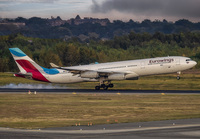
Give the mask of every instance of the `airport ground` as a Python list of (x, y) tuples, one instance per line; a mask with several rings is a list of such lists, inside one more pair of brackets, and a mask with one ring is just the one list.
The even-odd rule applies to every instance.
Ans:
[[(15, 89), (0, 89), (0, 96), (1, 100), (0, 106), (1, 110), (0, 133), (0, 138), (68, 138), (72, 139), (81, 138), (102, 138), (106, 139), (117, 138), (125, 138), (129, 139), (134, 138), (144, 138), (148, 139), (157, 138), (161, 139), (178, 138), (200, 138), (200, 101), (200, 91), (184, 92), (174, 90), (174, 91), (157, 90), (156, 93), (152, 93), (153, 90), (140, 91), (136, 92), (136, 90), (131, 93), (131, 90), (122, 90), (123, 93), (117, 93), (115, 90), (108, 93), (102, 92), (95, 92), (91, 90), (86, 90), (76, 89), (77, 94), (71, 90), (65, 91), (61, 89), (56, 92), (48, 91), (48, 89), (42, 90), (36, 90), (38, 94), (28, 94), (27, 89), (21, 89), (20, 92), (15, 93)], [(179, 120), (168, 120), (170, 119), (181, 119)]]
[(12, 92), (12, 93), (4, 92), (0, 93), (0, 112), (1, 120), (0, 118), (1, 127), (18, 128), (23, 128), (30, 129), (52, 127), (61, 127), (79, 125), (88, 125), (88, 123), (94, 125), (102, 124), (125, 123), (137, 122), (166, 120), (173, 119), (181, 119), (200, 118), (200, 96), (199, 92), (187, 93), (178, 93), (174, 94), (165, 92), (166, 93), (130, 93), (132, 92), (126, 93), (124, 90), (124, 93), (117, 93), (112, 92), (108, 93), (96, 92), (90, 93), (78, 92), (59, 92), (61, 93), (54, 92), (48, 93), (48, 91), (43, 93), (38, 90), (36, 96), (32, 90), (32, 94), (28, 95), (28, 90), (16, 93)]
[(112, 138), (119, 139), (123, 138), (130, 139), (136, 138), (139, 139), (156, 139), (154, 138), (163, 139), (170, 139), (172, 138), (181, 139), (185, 138), (196, 139), (200, 137), (200, 131), (199, 133), (200, 127), (200, 119), (184, 119), (180, 120), (172, 120), (162, 121), (144, 122), (134, 123), (112, 124), (101, 125), (87, 126), (76, 126), (70, 127), (54, 128), (38, 129), (32, 130), (20, 129), (4, 128), (0, 128), (0, 138), (2, 139), (13, 138), (25, 138), (38, 139), (43, 138), (41, 139), (47, 138), (56, 139), (58, 138), (63, 139), (61, 138), (68, 139), (80, 139), (78, 138), (85, 139), (91, 138), (100, 139), (114, 139)]
[[(74, 85), (67, 86), (68, 89), (14, 89), (1, 88), (0, 91), (0, 127), (5, 127), (0, 129), (0, 136), (4, 138), (11, 137), (54, 138), (109, 138), (123, 138), (121, 137), (131, 138), (135, 137), (140, 138), (196, 138), (200, 137), (199, 132), (200, 126), (198, 125), (200, 118), (200, 87), (198, 81), (200, 77), (199, 73), (194, 74), (186, 73), (182, 75), (182, 80), (176, 81), (175, 74), (149, 77), (144, 77), (137, 81), (129, 81), (115, 82), (115, 88), (107, 91), (94, 91), (91, 86), (97, 83), (89, 83), (75, 84), (79, 87), (75, 89)], [(0, 80), (3, 86), (5, 82), (13, 81), (16, 85), (21, 78), (14, 78), (8, 74), (0, 73)], [(82, 130), (88, 130), (88, 131), (96, 129), (96, 133), (90, 134), (83, 132), (82, 134), (62, 133), (63, 129), (70, 130), (70, 128), (79, 132)], [(168, 122), (170, 123), (154, 125), (156, 122), (151, 124), (150, 129), (142, 128), (140, 123), (149, 123), (146, 121), (155, 121)], [(129, 122), (132, 126), (136, 126), (142, 130), (132, 130), (132, 128), (127, 128)], [(108, 128), (113, 125), (110, 132), (104, 132), (101, 134), (97, 133)], [(57, 130), (51, 127), (65, 127), (65, 128)], [(184, 119), (178, 125), (176, 119)], [(44, 127), (47, 131), (41, 133), (38, 129), (43, 131)], [(187, 123), (182, 122), (187, 120), (185, 119), (190, 119)], [(30, 81), (31, 84), (39, 83)], [(137, 90), (130, 86), (136, 86)], [(116, 127), (118, 127), (116, 131), (112, 132)], [(33, 93), (28, 95), (29, 90)], [(22, 80), (24, 84), (27, 80)], [(174, 128), (174, 124), (176, 124), (177, 128)], [(13, 128), (19, 128), (14, 131)], [(26, 130), (31, 128), (30, 132)], [(49, 135), (48, 131), (53, 133)], [(27, 129), (25, 130), (17, 130), (19, 129)], [(33, 92), (36, 91), (36, 96)], [(118, 131), (123, 129), (123, 132)], [(31, 132), (36, 130), (38, 132)], [(124, 125), (123, 123), (128, 123)], [(88, 124), (93, 126), (88, 126)]]

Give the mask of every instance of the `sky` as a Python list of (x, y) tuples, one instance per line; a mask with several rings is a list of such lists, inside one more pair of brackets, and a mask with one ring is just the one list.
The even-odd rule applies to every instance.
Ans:
[(108, 18), (111, 20), (119, 20), (128, 21), (131, 19), (135, 21), (142, 21), (145, 19), (149, 19), (153, 21), (156, 20), (161, 20), (165, 19), (169, 21), (175, 21), (181, 19), (187, 19), (194, 22), (200, 22), (200, 0), (0, 0), (0, 18), (14, 18), (19, 17), (30, 18), (35, 16), (37, 17), (48, 18), (60, 16), (62, 19), (66, 20), (74, 17), (79, 14), (82, 17), (104, 18)]

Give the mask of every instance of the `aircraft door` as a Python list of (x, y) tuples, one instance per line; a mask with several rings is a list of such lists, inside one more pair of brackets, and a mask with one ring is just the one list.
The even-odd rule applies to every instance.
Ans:
[(143, 62), (145, 61), (141, 62), (141, 69), (145, 69), (145, 62)]
[(180, 59), (178, 58), (176, 58), (176, 65), (180, 65)]

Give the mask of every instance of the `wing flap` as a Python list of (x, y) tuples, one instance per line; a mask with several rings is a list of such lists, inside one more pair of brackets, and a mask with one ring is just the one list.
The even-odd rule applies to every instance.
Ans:
[(75, 75), (80, 74), (80, 75), (84, 73), (90, 73), (88, 74), (94, 73), (96, 72), (99, 76), (99, 77), (112, 75), (115, 74), (123, 74), (127, 77), (138, 77), (138, 74), (134, 73), (136, 72), (128, 71), (123, 72), (125, 71), (118, 71), (102, 70), (94, 70), (86, 69), (76, 68), (78, 69), (71, 67), (60, 67), (52, 63), (49, 64), (52, 66), (52, 67), (68, 71)]

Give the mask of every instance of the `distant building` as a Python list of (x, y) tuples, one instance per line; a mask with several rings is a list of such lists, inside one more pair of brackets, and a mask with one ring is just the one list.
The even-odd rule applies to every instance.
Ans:
[(66, 21), (61, 19), (58, 15), (57, 18), (54, 18), (52, 15), (50, 20), (49, 18), (49, 25), (52, 26), (58, 26), (62, 25), (66, 23)]
[(81, 18), (78, 14), (75, 19), (77, 20), (81, 20)]
[(71, 20), (67, 20), (67, 23), (72, 24), (78, 25), (86, 23), (92, 23), (93, 24), (98, 23), (102, 25), (102, 26), (106, 26), (109, 22), (110, 23), (109, 19), (108, 18), (102, 19), (88, 17), (84, 17), (84, 19), (80, 19), (82, 18), (78, 15), (74, 18), (69, 19)]

